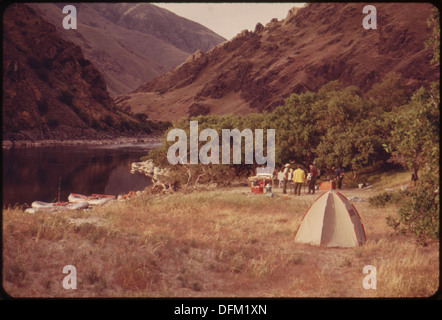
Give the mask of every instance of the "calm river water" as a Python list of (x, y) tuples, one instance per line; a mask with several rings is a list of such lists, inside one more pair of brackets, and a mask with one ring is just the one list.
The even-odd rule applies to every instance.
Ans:
[(59, 182), (61, 176), (60, 201), (68, 201), (69, 193), (77, 193), (86, 195), (95, 194), (108, 194), (117, 196), (128, 192), (141, 190), (150, 185), (152, 181), (143, 175), (130, 173), (130, 166), (132, 162), (136, 162), (156, 145), (152, 144), (126, 144), (124, 145), (80, 146), (35, 147), (15, 148), (2, 151), (3, 159), (2, 185), (3, 207), (12, 206), (16, 204), (30, 204), (35, 200), (50, 202), (58, 200)]

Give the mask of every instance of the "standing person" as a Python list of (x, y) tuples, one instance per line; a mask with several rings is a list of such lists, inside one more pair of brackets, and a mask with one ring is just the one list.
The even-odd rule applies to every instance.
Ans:
[(344, 177), (344, 172), (338, 167), (332, 167), (336, 170), (335, 171), (337, 182), (337, 188), (340, 189), (342, 188), (342, 181)]
[(416, 187), (418, 178), (417, 172), (416, 168), (415, 170), (414, 168), (411, 176), (411, 180), (414, 184), (414, 187)]
[(310, 173), (309, 171), (310, 178), (308, 186), (308, 193), (309, 195), (312, 190), (312, 194), (315, 194), (315, 186), (318, 173), (316, 168), (312, 163), (310, 166)]
[(285, 166), (283, 173), (283, 194), (286, 194), (287, 184), (289, 179), (290, 169), (290, 165), (288, 162)]
[(301, 188), (305, 181), (305, 173), (300, 164), (297, 169), (294, 171), (293, 176), (293, 180), (295, 184), (295, 196), (296, 194), (300, 195), (301, 193)]

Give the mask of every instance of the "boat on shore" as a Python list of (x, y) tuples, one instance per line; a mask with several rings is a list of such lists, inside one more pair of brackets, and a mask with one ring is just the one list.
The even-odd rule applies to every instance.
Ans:
[(26, 209), (25, 212), (29, 213), (44, 212), (57, 212), (69, 210), (74, 210), (85, 209), (89, 207), (89, 203), (85, 201), (81, 202), (71, 203), (73, 202), (52, 202), (35, 201), (31, 204), (31, 208)]
[(113, 195), (107, 195), (93, 194), (89, 196), (84, 195), (80, 194), (72, 193), (68, 196), (69, 203), (76, 203), (87, 202), (91, 205), (101, 205), (116, 199), (117, 198)]

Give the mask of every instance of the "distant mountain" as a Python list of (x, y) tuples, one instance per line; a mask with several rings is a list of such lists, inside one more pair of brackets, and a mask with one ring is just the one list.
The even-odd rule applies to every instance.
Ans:
[(356, 85), (364, 91), (369, 90), (373, 84), (380, 81), (391, 71), (401, 74), (403, 82), (411, 91), (439, 78), (439, 66), (430, 66), (431, 52), (425, 48), (424, 43), (432, 35), (426, 21), (433, 6), (427, 3), (376, 3), (377, 13), (377, 29), (364, 30), (362, 23), (365, 16), (362, 3), (312, 3), (303, 8), (291, 10), (286, 18), (281, 21), (274, 19), (265, 26), (258, 24), (253, 32), (244, 31), (230, 41), (223, 43), (206, 53), (198, 52), (189, 57), (186, 62), (167, 73), (141, 86), (130, 93), (118, 97), (114, 100), (121, 108), (129, 108), (134, 112), (145, 112), (151, 119), (172, 120), (202, 114), (219, 114), (232, 113), (243, 114), (273, 110), (277, 106), (282, 104), (291, 93), (300, 93), (308, 90), (315, 91), (332, 80), (338, 80), (345, 85)]
[(137, 120), (119, 111), (108, 93), (104, 79), (93, 63), (84, 56), (80, 47), (69, 41), (63, 40), (57, 32), (55, 26), (42, 19), (32, 8), (22, 4), (12, 4), (4, 11), (3, 20), (3, 77), (2, 110), (3, 139), (21, 140), (26, 139), (36, 140), (41, 139), (74, 139), (95, 136), (99, 133), (112, 136), (116, 133), (129, 131), (137, 126)]
[(205, 51), (211, 49), (218, 44), (226, 40), (212, 31), (202, 25), (179, 16), (167, 10), (148, 3), (116, 3), (112, 4), (102, 3), (91, 3), (90, 6), (105, 17), (110, 21), (129, 30), (133, 30), (148, 34), (165, 41), (173, 45), (183, 51), (189, 54), (193, 53), (198, 50)]
[(65, 16), (61, 11), (65, 4), (59, 3), (31, 3), (30, 6), (35, 9), (37, 13), (55, 25), (60, 35), (65, 39), (73, 42), (82, 48), (86, 58), (92, 61), (102, 73), (111, 96), (119, 95), (133, 90), (140, 85), (161, 75), (185, 61), (188, 56), (198, 50), (207, 51), (225, 40), (225, 39), (199, 24), (178, 16), (166, 10), (147, 3), (71, 3), (77, 8), (77, 29), (64, 30), (62, 26), (62, 21)]

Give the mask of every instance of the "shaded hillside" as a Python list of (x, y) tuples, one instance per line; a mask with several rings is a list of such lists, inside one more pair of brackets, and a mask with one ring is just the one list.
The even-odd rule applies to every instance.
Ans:
[(200, 24), (179, 16), (167, 10), (148, 3), (115, 3), (111, 5), (104, 3), (93, 3), (89, 5), (109, 20), (118, 25), (130, 30), (133, 30), (148, 34), (165, 41), (173, 45), (186, 53), (192, 53), (198, 50), (206, 51), (212, 48), (221, 42), (226, 40)]
[(2, 103), (3, 129), (3, 139), (19, 140), (24, 139), (71, 139), (95, 136), (99, 132), (110, 135), (133, 128), (137, 125), (137, 121), (118, 111), (107, 91), (106, 85), (100, 73), (90, 61), (85, 58), (80, 47), (71, 42), (63, 40), (57, 33), (55, 26), (43, 20), (28, 6), (21, 4), (13, 4), (5, 10), (3, 18), (3, 99)]
[(61, 12), (64, 4), (58, 3), (35, 3), (30, 5), (43, 17), (56, 26), (57, 30), (63, 38), (69, 40), (82, 47), (85, 56), (94, 63), (103, 75), (111, 96), (122, 94), (133, 90), (143, 83), (158, 77), (184, 61), (188, 55), (198, 50), (206, 51), (225, 40), (205, 27), (176, 15), (166, 10), (150, 4), (140, 3), (80, 3), (76, 4), (78, 18), (76, 31), (72, 29), (64, 30), (61, 23), (65, 15)]
[(258, 24), (253, 32), (244, 31), (230, 41), (223, 43), (207, 53), (200, 52), (193, 55), (183, 64), (166, 74), (141, 86), (130, 94), (119, 96), (115, 101), (122, 107), (129, 107), (135, 112), (146, 112), (151, 119), (164, 119), (171, 120), (201, 114), (249, 113), (270, 110), (281, 104), (292, 93), (300, 93), (308, 90), (315, 91), (328, 82), (339, 79), (344, 85), (356, 85), (365, 92), (391, 72), (401, 73), (403, 83), (410, 91), (439, 77), (439, 66), (430, 66), (431, 52), (425, 49), (424, 43), (432, 33), (426, 22), (432, 8), (432, 4), (395, 4), (376, 4), (378, 29), (365, 30), (362, 25), (363, 18), (367, 15), (362, 13), (363, 4), (312, 3), (304, 8), (291, 10), (285, 20), (274, 19), (265, 26)]

